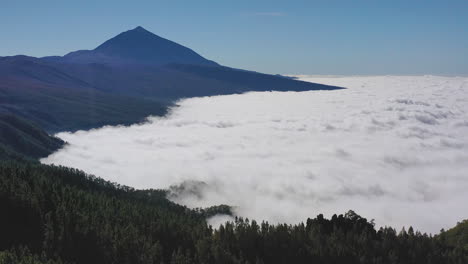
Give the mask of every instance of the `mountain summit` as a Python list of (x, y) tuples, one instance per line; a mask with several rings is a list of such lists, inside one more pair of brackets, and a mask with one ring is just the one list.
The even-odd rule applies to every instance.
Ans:
[(113, 64), (154, 65), (177, 64), (184, 64), (210, 66), (217, 66), (218, 64), (212, 61), (206, 59), (192, 50), (179, 44), (156, 35), (140, 26), (130, 30), (126, 31), (105, 42), (93, 50), (83, 50), (69, 53), (62, 58), (65, 62), (78, 63), (98, 63)]

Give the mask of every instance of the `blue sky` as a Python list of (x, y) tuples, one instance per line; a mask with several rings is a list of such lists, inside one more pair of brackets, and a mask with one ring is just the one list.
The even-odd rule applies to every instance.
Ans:
[(156, 34), (189, 47), (206, 57), (225, 65), (269, 73), (298, 74), (468, 74), (468, 0), (424, 1), (415, 0), (371, 1), (337, 1), (333, 0), (321, 1), (257, 1), (253, 0), (221, 1), (177, 1), (129, 1), (110, 0), (106, 1), (1, 0), (0, 11), (0, 56), (23, 54), (34, 56), (61, 55), (80, 49), (92, 49), (117, 34), (140, 25)]

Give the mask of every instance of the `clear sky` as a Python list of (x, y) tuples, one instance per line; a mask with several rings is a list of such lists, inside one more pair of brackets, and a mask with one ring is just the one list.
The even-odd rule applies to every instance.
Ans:
[(270, 73), (293, 74), (468, 74), (468, 0), (425, 1), (415, 0), (362, 0), (284, 1), (241, 0), (231, 1), (178, 0), (166, 1), (149, 0), (145, 1), (95, 0), (0, 0), (0, 56), (22, 54), (34, 56), (61, 55), (80, 49), (92, 49), (117, 34), (140, 25), (156, 34), (189, 47), (206, 57), (224, 65)]

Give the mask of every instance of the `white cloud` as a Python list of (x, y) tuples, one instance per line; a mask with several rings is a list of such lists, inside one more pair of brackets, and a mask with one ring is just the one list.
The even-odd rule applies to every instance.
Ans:
[[(468, 217), (468, 175), (468, 78), (423, 76), (419, 77), (301, 77), (305, 80), (346, 87), (350, 89), (336, 91), (286, 92), (272, 92), (188, 99), (181, 101), (168, 118), (151, 117), (148, 123), (129, 127), (107, 127), (90, 131), (57, 134), (71, 145), (41, 161), (79, 168), (106, 179), (139, 188), (165, 188), (179, 186), (171, 197), (174, 201), (194, 207), (224, 204), (234, 205), (237, 215), (274, 222), (296, 223), (321, 213), (329, 216), (352, 209), (369, 218), (375, 218), (377, 225), (391, 225), (397, 228), (410, 225), (427, 232), (436, 232)], [(211, 222), (216, 223), (222, 218), (216, 217)]]

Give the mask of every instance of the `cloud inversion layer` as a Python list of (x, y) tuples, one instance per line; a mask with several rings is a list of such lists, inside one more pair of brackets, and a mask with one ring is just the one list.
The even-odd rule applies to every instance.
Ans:
[(223, 203), (236, 206), (236, 213), (246, 217), (275, 222), (297, 223), (320, 213), (327, 215), (344, 212), (351, 209), (366, 217), (375, 218), (377, 225), (391, 225), (398, 228), (410, 225), (427, 232), (436, 232), (468, 217), (468, 174), (468, 78), (423, 76), (419, 77), (350, 77), (330, 78), (301, 76), (305, 80), (350, 88), (337, 91), (286, 92), (272, 92), (187, 99), (180, 102), (167, 118), (150, 117), (147, 124), (125, 127), (110, 127), (73, 133), (59, 133), (59, 137), (69, 142), (68, 146), (47, 158), (41, 162), (75, 167), (112, 181), (138, 188), (165, 188), (179, 186), (171, 197), (174, 201), (193, 207), (214, 205)]

